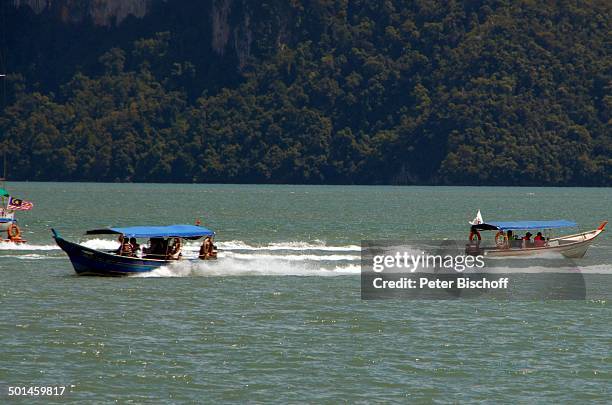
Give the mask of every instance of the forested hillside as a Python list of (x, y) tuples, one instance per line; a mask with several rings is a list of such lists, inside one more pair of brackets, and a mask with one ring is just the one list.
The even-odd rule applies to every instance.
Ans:
[(35, 12), (28, 6), (4, 6), (4, 32), (5, 106), (0, 119), (0, 138), (9, 155), (9, 178), (24, 180), (60, 180), (172, 182), (232, 182), (390, 184), (555, 185), (612, 186), (612, 82), (611, 29), (612, 1), (518, 1), (281, 0), (275, 1), (221, 0), (152, 2), (145, 15), (101, 25), (89, 17), (65, 20), (66, 9)]

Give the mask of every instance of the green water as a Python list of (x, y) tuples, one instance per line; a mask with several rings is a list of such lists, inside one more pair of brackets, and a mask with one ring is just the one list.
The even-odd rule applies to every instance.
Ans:
[[(612, 384), (610, 304), (609, 300), (512, 302), (484, 300), (436, 301), (361, 301), (359, 277), (359, 246), (361, 239), (463, 239), (477, 209), (481, 209), (485, 219), (573, 219), (588, 230), (610, 216), (612, 189), (372, 187), (312, 186), (158, 185), (35, 183), (10, 183), (6, 186), (15, 196), (34, 201), (34, 209), (19, 216), (27, 246), (0, 245), (0, 402), (6, 402), (8, 386), (69, 386), (61, 401), (208, 402), (226, 401), (287, 402), (315, 401), (330, 402), (461, 402), (471, 400), (498, 402), (607, 402)], [(197, 217), (216, 232), (221, 253), (219, 263), (184, 263), (157, 271), (145, 278), (76, 278), (67, 258), (52, 243), (49, 229), (54, 226), (68, 239), (84, 241), (83, 230), (110, 225), (192, 223)], [(612, 238), (604, 234), (578, 264), (586, 273), (597, 273), (605, 290), (612, 288)], [(89, 247), (113, 247), (112, 241), (89, 240)]]

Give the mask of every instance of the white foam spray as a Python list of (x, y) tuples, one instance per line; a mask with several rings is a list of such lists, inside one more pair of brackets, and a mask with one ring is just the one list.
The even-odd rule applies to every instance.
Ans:
[(226, 258), (218, 261), (185, 261), (173, 263), (150, 272), (137, 275), (135, 277), (188, 277), (198, 276), (202, 277), (237, 276), (339, 276), (360, 274), (360, 265), (317, 266), (306, 261), (298, 262), (279, 259), (260, 258), (245, 260), (233, 258)]
[(57, 250), (60, 248), (56, 245), (35, 245), (28, 243), (17, 244), (12, 242), (0, 242), (0, 251), (44, 251)]

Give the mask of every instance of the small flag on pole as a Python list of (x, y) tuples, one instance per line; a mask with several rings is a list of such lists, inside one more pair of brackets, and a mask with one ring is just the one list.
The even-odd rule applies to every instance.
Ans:
[(478, 210), (477, 214), (473, 221), (469, 222), (472, 225), (478, 225), (484, 223), (480, 210)]
[(33, 203), (28, 201), (23, 200), (11, 197), (9, 197), (9, 199), (7, 209), (10, 210), (31, 210), (33, 207)]

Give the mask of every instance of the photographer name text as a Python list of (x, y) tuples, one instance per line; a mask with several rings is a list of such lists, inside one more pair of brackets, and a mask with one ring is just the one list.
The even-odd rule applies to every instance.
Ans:
[(491, 280), (484, 277), (479, 279), (472, 279), (468, 277), (462, 277), (451, 280), (433, 279), (425, 277), (420, 277), (416, 279), (405, 277), (395, 280), (386, 280), (381, 277), (373, 278), (373, 287), (377, 289), (450, 289), (454, 288), (463, 289), (507, 289), (509, 281), (508, 277), (502, 277), (497, 279)]

